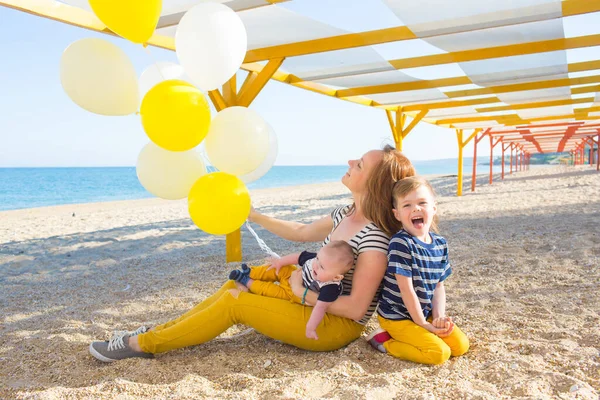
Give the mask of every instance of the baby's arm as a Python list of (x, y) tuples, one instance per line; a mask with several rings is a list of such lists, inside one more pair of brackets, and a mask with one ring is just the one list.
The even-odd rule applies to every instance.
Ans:
[(293, 264), (297, 264), (299, 259), (300, 253), (292, 253), (294, 254), (289, 254), (280, 258), (273, 258), (269, 260), (270, 265), (272, 265), (268, 268), (270, 269), (274, 268), (276, 270), (277, 274), (279, 274), (279, 270), (284, 266)]
[(401, 293), (402, 299), (414, 323), (426, 329), (430, 332), (436, 334), (445, 332), (445, 329), (437, 328), (426, 320), (422, 311), (419, 300), (414, 289), (411, 277), (404, 276), (399, 274), (395, 274), (396, 279)]
[(318, 340), (316, 329), (321, 322), (328, 308), (331, 303), (323, 301), (318, 300), (316, 304), (313, 308), (311, 315), (307, 323), (306, 328), (306, 337), (312, 339)]

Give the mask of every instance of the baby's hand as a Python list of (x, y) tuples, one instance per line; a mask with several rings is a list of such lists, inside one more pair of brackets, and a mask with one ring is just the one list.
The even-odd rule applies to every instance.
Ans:
[(310, 339), (318, 340), (319, 339), (317, 335), (316, 330), (307, 328), (306, 331), (306, 337)]
[(437, 318), (432, 321), (432, 325), (436, 328), (438, 328), (442, 330), (439, 332), (433, 332), (440, 337), (445, 337), (449, 336), (452, 332), (454, 328), (454, 324), (451, 318), (452, 317), (441, 317)]
[(267, 259), (266, 262), (266, 263), (271, 266), (266, 270), (275, 269), (277, 274), (278, 275), (280, 270), (283, 265), (281, 263), (281, 258), (271, 257)]

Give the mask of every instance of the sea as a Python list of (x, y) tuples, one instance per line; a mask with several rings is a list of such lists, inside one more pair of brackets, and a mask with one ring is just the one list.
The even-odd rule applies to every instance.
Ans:
[[(59, 205), (150, 198), (154, 196), (144, 189), (137, 179), (135, 167), (71, 167), (69, 168), (0, 168), (0, 211)], [(338, 166), (275, 166), (260, 179), (247, 185), (249, 189), (274, 188), (307, 184), (333, 182), (339, 181), (349, 168), (346, 164)], [(457, 175), (457, 159), (444, 159), (443, 160), (413, 161), (419, 175)], [(465, 175), (471, 173), (472, 159), (465, 158), (463, 166)], [(489, 165), (478, 165), (478, 173), (484, 173), (489, 170)], [(494, 166), (494, 172), (499, 171), (499, 166)]]

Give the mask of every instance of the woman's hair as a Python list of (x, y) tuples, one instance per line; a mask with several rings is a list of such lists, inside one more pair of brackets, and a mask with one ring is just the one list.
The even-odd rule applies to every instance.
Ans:
[(365, 217), (373, 222), (383, 231), (390, 236), (394, 234), (402, 228), (401, 224), (394, 216), (392, 211), (393, 205), (392, 190), (395, 183), (407, 177), (415, 175), (415, 170), (412, 164), (402, 153), (391, 146), (386, 145), (383, 150), (383, 157), (379, 164), (374, 168), (366, 183), (366, 193), (361, 203), (362, 211)]
[[(429, 182), (425, 178), (418, 176), (412, 176), (397, 182), (394, 186), (392, 192), (394, 209), (395, 207), (396, 209), (398, 200), (405, 197), (410, 193), (416, 190), (421, 187), (425, 187), (429, 190), (435, 202), (436, 195), (435, 191)], [(436, 213), (433, 218), (431, 226), (431, 230), (438, 234), (438, 217)]]

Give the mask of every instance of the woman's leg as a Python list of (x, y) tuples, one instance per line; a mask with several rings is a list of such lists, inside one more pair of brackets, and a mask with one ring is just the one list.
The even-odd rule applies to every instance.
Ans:
[(137, 340), (142, 350), (151, 353), (158, 353), (204, 343), (214, 338), (235, 324), (244, 324), (267, 336), (299, 348), (316, 351), (328, 351), (337, 349), (346, 345), (360, 336), (363, 326), (351, 320), (327, 314), (317, 329), (319, 340), (308, 339), (305, 335), (305, 327), (313, 308), (281, 300), (252, 294), (235, 290), (225, 290), (218, 299), (208, 306), (195, 312), (167, 327), (151, 331), (137, 336)]
[(236, 289), (235, 281), (229, 279), (220, 289), (211, 296), (200, 303), (190, 310), (179, 317), (173, 320), (167, 322), (161, 325), (156, 326), (151, 329), (153, 330), (159, 330), (167, 328), (210, 306), (212, 304), (222, 296), (222, 294), (231, 289)]
[(392, 338), (383, 344), (388, 353), (393, 356), (402, 359), (424, 364), (440, 364), (448, 360), (451, 354), (451, 349), (443, 340), (436, 335), (419, 326), (410, 320), (393, 321), (378, 316), (379, 321), (381, 328), (388, 332)]

